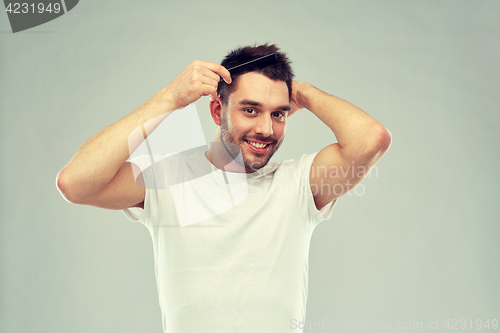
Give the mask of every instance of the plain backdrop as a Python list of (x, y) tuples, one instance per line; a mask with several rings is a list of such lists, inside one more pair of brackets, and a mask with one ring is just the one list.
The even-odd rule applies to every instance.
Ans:
[[(12, 34), (5, 12), (0, 13), (0, 111), (1, 158), (0, 291), (0, 331), (5, 333), (162, 332), (154, 271), (151, 238), (145, 226), (128, 221), (122, 212), (66, 203), (55, 187), (55, 177), (85, 140), (132, 111), (167, 84), (194, 59), (218, 62), (235, 46), (268, 42), (277, 44), (292, 58), (296, 78), (356, 104), (386, 126), (393, 135), (392, 146), (357, 192), (340, 197), (330, 220), (320, 222), (311, 239), (307, 321), (350, 322), (360, 320), (388, 324), (422, 322), (424, 332), (430, 323), (438, 321), (438, 332), (447, 332), (446, 320), (467, 320), (467, 331), (476, 331), (476, 320), (500, 319), (499, 163), (500, 9), (499, 1), (183, 1), (81, 1), (73, 10), (55, 20), (21, 33)], [(286, 138), (274, 161), (310, 154), (336, 141), (331, 131), (311, 113), (304, 109), (289, 119)], [(216, 129), (208, 113), (208, 97), (195, 102), (207, 142), (213, 139)], [(362, 325), (357, 331), (375, 331)]]

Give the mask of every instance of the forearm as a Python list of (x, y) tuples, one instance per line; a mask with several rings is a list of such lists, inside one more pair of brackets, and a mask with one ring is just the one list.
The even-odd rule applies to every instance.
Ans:
[(342, 156), (347, 159), (353, 160), (377, 154), (381, 151), (387, 149), (390, 144), (390, 133), (382, 124), (361, 109), (346, 101), (326, 93), (307, 83), (302, 83), (298, 98), (301, 102), (303, 106), (313, 113), (333, 131), (341, 148)]
[(94, 194), (102, 188), (114, 177), (118, 170), (145, 138), (141, 126), (143, 125), (146, 136), (150, 134), (173, 109), (173, 104), (166, 100), (162, 90), (156, 94), (130, 114), (105, 128), (87, 140), (78, 150), (72, 159), (59, 173), (57, 179), (58, 187), (68, 199), (75, 199)]

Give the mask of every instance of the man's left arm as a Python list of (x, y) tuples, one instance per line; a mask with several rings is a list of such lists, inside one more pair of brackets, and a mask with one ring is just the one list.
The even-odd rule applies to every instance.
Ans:
[(387, 151), (391, 142), (391, 134), (383, 125), (359, 108), (348, 102), (324, 92), (305, 82), (293, 81), (290, 105), (291, 109), (290, 114), (301, 108), (306, 108), (314, 114), (333, 131), (338, 142), (322, 149), (314, 158), (310, 174), (310, 183), (316, 206), (318, 210), (349, 191), (364, 179), (375, 164)]

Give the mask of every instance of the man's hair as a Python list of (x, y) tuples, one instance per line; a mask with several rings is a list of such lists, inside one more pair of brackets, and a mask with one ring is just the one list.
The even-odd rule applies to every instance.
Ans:
[[(279, 52), (279, 48), (274, 44), (269, 45), (267, 44), (242, 47), (233, 50), (225, 57), (221, 63), (221, 65), (228, 69), (244, 63), (270, 54), (275, 53), (277, 58), (277, 62), (269, 66), (262, 68), (257, 67), (251, 68), (240, 74), (244, 74), (250, 72), (256, 72), (264, 75), (270, 79), (284, 81), (287, 85), (290, 99), (292, 90), (292, 82), (294, 75), (293, 71), (290, 65), (291, 63), (287, 56), (283, 53)], [(238, 77), (233, 78), (232, 83), (228, 85), (222, 80), (218, 85), (217, 92), (224, 105), (227, 105), (228, 95), (237, 89)]]

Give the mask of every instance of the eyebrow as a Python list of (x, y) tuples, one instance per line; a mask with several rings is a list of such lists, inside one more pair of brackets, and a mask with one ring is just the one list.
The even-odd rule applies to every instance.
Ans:
[[(241, 106), (245, 106), (248, 105), (256, 107), (260, 107), (264, 106), (260, 103), (256, 101), (245, 99), (239, 102), (240, 107)], [(275, 108), (275, 110), (282, 111), (289, 111), (290, 109), (291, 108), (287, 105), (282, 105), (284, 106), (279, 106)]]

